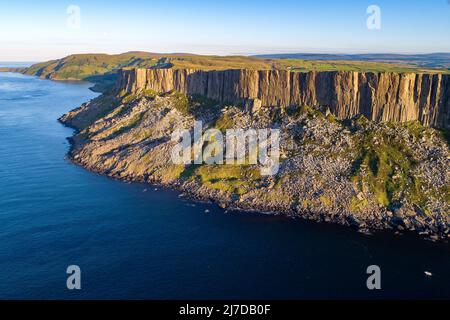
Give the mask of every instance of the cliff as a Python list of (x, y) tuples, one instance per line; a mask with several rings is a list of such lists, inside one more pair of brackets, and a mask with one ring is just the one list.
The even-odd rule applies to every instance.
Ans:
[(256, 99), (260, 100), (263, 106), (327, 106), (335, 116), (341, 119), (347, 119), (361, 114), (372, 120), (380, 122), (404, 122), (418, 120), (427, 127), (450, 128), (450, 75), (441, 74), (356, 72), (350, 71), (313, 71), (304, 73), (281, 70), (238, 70), (204, 71), (189, 69), (133, 69), (131, 70), (120, 70), (116, 90), (128, 95), (143, 90), (151, 90), (161, 93), (175, 90), (188, 95), (199, 95), (225, 103), (241, 104)]
[[(381, 229), (413, 230), (434, 239), (450, 239), (450, 153), (442, 132), (432, 128), (425, 128), (417, 121), (405, 123), (379, 123), (360, 117), (346, 121), (338, 121), (324, 108), (303, 107), (286, 109), (280, 117), (276, 107), (261, 108), (257, 110), (238, 106), (214, 106), (206, 99), (189, 99), (176, 92), (160, 95), (149, 92), (121, 96), (105, 94), (64, 115), (60, 121), (79, 130), (71, 140), (72, 145), (70, 157), (73, 161), (93, 171), (119, 179), (159, 184), (180, 190), (188, 197), (204, 201), (214, 201), (222, 207), (282, 213), (291, 216), (350, 225), (364, 232)], [(194, 121), (201, 121), (205, 130), (215, 128), (223, 131), (230, 129), (278, 128), (280, 132), (280, 166), (276, 176), (261, 176), (261, 165), (206, 165), (175, 164), (170, 157), (177, 143), (171, 139), (174, 130), (192, 128)], [(177, 74), (165, 70), (148, 74), (164, 77), (152, 80), (162, 86), (153, 88), (168, 90), (175, 81), (165, 74)], [(126, 83), (131, 91), (141, 87), (132, 88), (146, 78), (138, 78)]]

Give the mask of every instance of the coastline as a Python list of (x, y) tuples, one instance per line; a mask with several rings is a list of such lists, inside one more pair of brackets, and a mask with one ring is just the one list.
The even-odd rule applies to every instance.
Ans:
[[(113, 165), (110, 162), (113, 158), (98, 159), (90, 153), (104, 146), (101, 141), (94, 142), (84, 136), (84, 130), (72, 122), (82, 113), (87, 111), (88, 113), (97, 108), (95, 101), (83, 104), (80, 108), (74, 110), (57, 120), (62, 124), (75, 130), (73, 136), (69, 138), (70, 148), (67, 157), (71, 162), (92, 172), (110, 177), (117, 180), (132, 182), (147, 183), (151, 185), (178, 191), (185, 197), (193, 201), (210, 202), (215, 204), (224, 210), (233, 210), (257, 212), (263, 214), (272, 214), (320, 222), (332, 223), (350, 227), (362, 233), (368, 234), (384, 230), (390, 230), (397, 233), (411, 232), (417, 234), (426, 239), (434, 241), (448, 242), (448, 229), (436, 228), (434, 220), (418, 224), (415, 216), (397, 213), (394, 215), (386, 209), (378, 207), (373, 207), (373, 213), (360, 215), (350, 213), (342, 209), (332, 210), (322, 204), (315, 204), (309, 203), (306, 208), (299, 205), (293, 205), (291, 201), (286, 202), (280, 201), (283, 195), (266, 198), (276, 191), (271, 181), (263, 182), (262, 193), (255, 193), (249, 198), (246, 194), (242, 197), (218, 190), (212, 190), (197, 179), (185, 179), (172, 176), (171, 171), (174, 167), (165, 167), (156, 175), (141, 174), (132, 167), (136, 164), (131, 160), (123, 159)], [(168, 149), (156, 153), (156, 158), (168, 154)], [(137, 100), (133, 106), (148, 103)], [(174, 118), (183, 119), (182, 115), (178, 114)], [(125, 171), (116, 167), (128, 168)], [(146, 105), (145, 109), (152, 109)], [(168, 179), (164, 175), (171, 175)], [(255, 191), (250, 189), (250, 194)], [(109, 167), (104, 162), (109, 163)]]
[(323, 223), (339, 225), (350, 229), (356, 232), (369, 236), (386, 232), (399, 235), (410, 235), (428, 241), (439, 243), (448, 244), (449, 242), (445, 235), (431, 233), (426, 231), (417, 233), (415, 229), (405, 229), (400, 224), (384, 223), (380, 224), (380, 221), (364, 221), (363, 224), (370, 224), (370, 226), (361, 227), (361, 222), (331, 218), (326, 215), (326, 212), (319, 212), (307, 211), (303, 212), (299, 215), (297, 211), (293, 210), (285, 210), (287, 211), (276, 210), (266, 207), (263, 204), (257, 207), (240, 206), (226, 198), (215, 198), (204, 194), (204, 193), (192, 191), (191, 186), (184, 186), (178, 183), (166, 183), (156, 180), (151, 181), (122, 176), (95, 169), (74, 158), (70, 153), (74, 149), (73, 139), (69, 136), (67, 139), (70, 143), (70, 150), (67, 155), (67, 160), (73, 164), (82, 168), (92, 173), (104, 176), (114, 180), (126, 183), (141, 183), (149, 186), (167, 190), (179, 192), (178, 198), (188, 200), (197, 203), (203, 203), (214, 204), (225, 213), (232, 211), (246, 213), (253, 213), (265, 215), (282, 216), (289, 219), (309, 221), (316, 223)]
[(26, 72), (26, 68), (21, 67), (17, 68), (4, 67), (0, 67), (0, 73), (15, 73), (20, 74), (24, 76), (35, 77), (42, 80), (47, 80), (64, 83), (90, 83), (91, 85), (88, 89), (96, 93), (102, 94), (106, 92), (109, 88), (105, 86), (100, 82), (94, 82), (87, 80), (79, 79), (75, 78), (63, 79), (53, 78), (49, 78), (31, 74), (27, 74)]
[[(295, 216), (288, 216), (275, 212), (269, 215), (253, 210), (235, 211), (230, 208), (222, 209), (216, 204), (192, 201), (193, 197), (170, 188), (144, 183), (125, 182), (90, 172), (64, 157), (70, 149), (66, 138), (76, 134), (74, 130), (61, 125), (56, 118), (95, 96), (85, 85), (80, 86), (3, 74), (5, 78), (25, 83), (26, 92), (21, 92), (21, 86), (16, 86), (12, 96), (21, 97), (38, 88), (47, 88), (47, 94), (38, 96), (35, 104), (25, 100), (13, 101), (3, 100), (2, 123), (8, 123), (18, 129), (12, 131), (3, 126), (11, 135), (3, 135), (6, 149), (13, 150), (3, 161), (7, 180), (16, 182), (10, 188), (2, 188), (2, 199), (15, 198), (17, 202), (4, 201), (5, 249), (10, 258), (2, 275), (3, 283), (14, 282), (18, 289), (12, 292), (6, 287), (1, 292), (5, 298), (71, 298), (73, 292), (59, 293), (51, 282), (42, 281), (42, 268), (30, 268), (29, 278), (23, 278), (23, 252), (30, 252), (29, 261), (32, 266), (42, 260), (42, 252), (53, 251), (49, 273), (58, 275), (65, 270), (66, 263), (76, 263), (82, 266), (98, 261), (102, 270), (109, 270), (111, 265), (129, 266), (124, 275), (123, 268), (113, 268), (106, 284), (102, 279), (95, 283), (96, 291), (82, 290), (83, 297), (94, 298), (108, 297), (113, 298), (126, 298), (124, 292), (134, 291), (127, 297), (142, 298), (143, 279), (145, 288), (154, 288), (154, 279), (167, 276), (167, 266), (179, 266), (180, 273), (170, 273), (171, 281), (159, 291), (145, 290), (145, 298), (178, 297), (173, 295), (173, 285), (189, 297), (193, 287), (200, 285), (202, 292), (195, 297), (207, 297), (211, 289), (210, 279), (219, 275), (226, 275), (222, 285), (229, 286), (231, 295), (224, 293), (216, 298), (238, 297), (253, 298), (253, 293), (246, 291), (236, 292), (235, 287), (245, 279), (254, 279), (253, 284), (262, 286), (279, 298), (310, 297), (309, 288), (327, 291), (327, 282), (310, 281), (306, 291), (299, 292), (298, 287), (303, 288), (305, 274), (320, 279), (329, 275), (328, 265), (335, 265), (345, 272), (337, 285), (347, 288), (348, 282), (358, 284), (366, 266), (374, 263), (382, 265), (386, 270), (407, 266), (408, 274), (400, 280), (385, 278), (385, 288), (392, 283), (390, 291), (384, 294), (402, 293), (405, 284), (414, 283), (415, 290), (410, 290), (410, 297), (416, 297), (418, 293), (442, 296), (441, 283), (447, 279), (448, 243), (425, 241), (416, 234), (408, 232), (398, 235), (389, 230), (375, 232), (369, 237), (352, 228), (330, 223), (318, 223)], [(272, 285), (260, 282), (270, 274), (280, 283), (287, 284), (274, 292)], [(433, 272), (432, 285), (422, 286), (425, 269)], [(75, 243), (74, 259), (67, 261), (67, 248)], [(41, 286), (46, 290), (22, 290), (30, 285), (30, 278), (35, 289)], [(235, 265), (240, 265), (237, 279)], [(354, 296), (365, 295), (363, 289)], [(85, 268), (85, 275), (92, 271)], [(31, 121), (22, 121), (24, 116)], [(29, 242), (31, 233), (34, 240)]]

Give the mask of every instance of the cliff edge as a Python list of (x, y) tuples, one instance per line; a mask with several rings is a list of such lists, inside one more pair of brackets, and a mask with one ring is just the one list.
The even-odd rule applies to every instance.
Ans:
[(175, 91), (188, 95), (199, 95), (221, 103), (240, 104), (256, 101), (263, 106), (280, 107), (296, 106), (329, 107), (332, 113), (339, 119), (350, 119), (357, 115), (363, 115), (370, 120), (381, 122), (405, 122), (419, 120), (425, 127), (450, 128), (450, 75), (442, 74), (353, 72), (349, 71), (313, 71), (304, 73), (282, 70), (234, 70), (206, 71), (190, 69), (132, 69), (130, 70), (120, 70), (116, 90), (122, 94), (135, 94), (141, 91), (149, 90), (159, 93)]

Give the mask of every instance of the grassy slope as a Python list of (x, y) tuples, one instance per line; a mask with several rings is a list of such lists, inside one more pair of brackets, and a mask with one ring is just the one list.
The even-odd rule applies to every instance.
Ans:
[(120, 68), (139, 68), (162, 67), (187, 68), (195, 68), (208, 70), (217, 69), (241, 68), (262, 69), (270, 69), (271, 65), (265, 60), (243, 57), (228, 57), (206, 56), (184, 55), (180, 54), (164, 55), (141, 52), (132, 52), (118, 55), (94, 54), (87, 54), (73, 55), (60, 59), (36, 64), (28, 68), (22, 70), (25, 74), (38, 76), (44, 78), (59, 80), (91, 80), (91, 78), (111, 73)]
[(93, 76), (102, 75), (123, 67), (132, 66), (138, 66), (147, 67), (156, 62), (152, 58), (144, 54), (135, 54), (128, 53), (126, 54), (117, 55), (95, 54), (85, 54), (68, 56), (62, 59), (45, 62), (36, 64), (23, 70), (25, 74), (36, 75), (40, 77), (58, 80), (85, 80)]
[(90, 80), (95, 82), (107, 74), (114, 74), (117, 69), (130, 67), (131, 68), (137, 67), (141, 68), (160, 67), (187, 68), (209, 70), (238, 69), (271, 69), (292, 70), (302, 72), (314, 70), (319, 71), (337, 71), (341, 70), (352, 71), (395, 72), (450, 72), (445, 69), (425, 69), (410, 65), (389, 63), (353, 61), (316, 61), (296, 59), (264, 59), (240, 56), (231, 56), (227, 57), (217, 56), (203, 56), (184, 54), (155, 54), (143, 52), (130, 52), (118, 55), (96, 54), (87, 54), (73, 55), (60, 59), (37, 64), (22, 70), (25, 74), (56, 80)]
[(437, 72), (446, 73), (450, 73), (450, 71), (446, 69), (441, 69), (423, 68), (405, 64), (361, 61), (317, 61), (294, 59), (281, 59), (276, 62), (280, 69), (284, 69), (286, 68), (295, 71), (303, 72), (312, 71), (348, 71), (371, 72), (385, 72), (404, 73), (408, 72), (423, 73), (433, 73)]
[(319, 60), (328, 61), (360, 61), (385, 62), (397, 64), (406, 64), (423, 68), (437, 68), (450, 69), (450, 53), (413, 54), (324, 54), (294, 53), (292, 54), (275, 54), (257, 55), (253, 57), (256, 57), (270, 59), (296, 59), (311, 60), (315, 61)]

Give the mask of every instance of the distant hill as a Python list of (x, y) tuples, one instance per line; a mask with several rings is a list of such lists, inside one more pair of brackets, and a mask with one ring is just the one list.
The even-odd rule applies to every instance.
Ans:
[(406, 54), (321, 54), (299, 53), (294, 53), (292, 54), (275, 54), (257, 55), (253, 57), (268, 59), (292, 59), (315, 60), (325, 60), (329, 61), (333, 60), (360, 61), (384, 62), (391, 63), (400, 63), (413, 65), (418, 67), (431, 68), (443, 68), (450, 69), (450, 53), (413, 54), (412, 55)]
[(126, 67), (149, 67), (157, 63), (157, 59), (148, 53), (140, 52), (132, 52), (117, 55), (99, 54), (80, 54), (72, 55), (59, 59), (35, 64), (30, 67), (18, 69), (18, 71), (28, 75), (37, 76), (41, 78), (56, 80), (78, 80), (91, 81), (97, 85), (93, 88), (97, 91), (104, 91), (114, 83), (116, 78), (116, 70)]
[(243, 68), (258, 69), (270, 69), (271, 65), (268, 61), (261, 59), (237, 56), (228, 57), (210, 56), (201, 56), (183, 53), (163, 54), (134, 51), (116, 55), (100, 54), (79, 54), (71, 55), (61, 59), (38, 63), (26, 68), (6, 68), (0, 71), (16, 71), (27, 75), (31, 75), (53, 80), (80, 80), (89, 81), (96, 84), (93, 90), (103, 92), (112, 86), (115, 81), (117, 74), (117, 70), (124, 68), (187, 68), (211, 70), (212, 69), (239, 69)]
[(0, 71), (14, 71), (47, 79), (58, 80), (83, 80), (95, 83), (93, 90), (103, 92), (112, 87), (115, 82), (118, 70), (125, 68), (165, 68), (210, 70), (243, 69), (271, 70), (273, 69), (303, 72), (312, 71), (349, 71), (372, 72), (428, 72), (432, 73), (441, 72), (449, 73), (450, 69), (441, 66), (450, 66), (450, 54), (416, 55), (412, 56), (406, 55), (334, 55), (312, 54), (267, 55), (250, 57), (244, 56), (206, 56), (184, 53), (174, 53), (168, 54), (134, 51), (116, 55), (100, 54), (77, 54), (68, 56), (64, 58), (35, 64), (30, 67), (10, 69), (0, 69)]
[(257, 69), (270, 68), (270, 64), (264, 60), (254, 58), (234, 56), (230, 57), (208, 56), (201, 56), (181, 53), (165, 54), (142, 52), (129, 52), (117, 55), (99, 54), (81, 54), (71, 55), (61, 59), (35, 64), (28, 68), (23, 69), (24, 74), (35, 75), (44, 78), (56, 80), (90, 80), (91, 77), (108, 74), (122, 68), (169, 68), (167, 67), (180, 68), (216, 69), (237, 68), (253, 68)]

